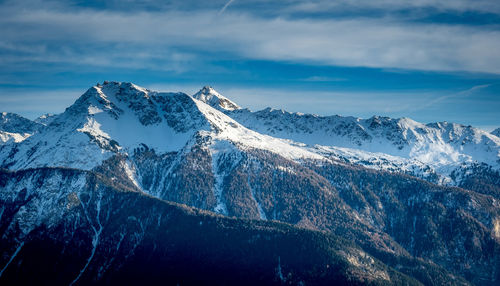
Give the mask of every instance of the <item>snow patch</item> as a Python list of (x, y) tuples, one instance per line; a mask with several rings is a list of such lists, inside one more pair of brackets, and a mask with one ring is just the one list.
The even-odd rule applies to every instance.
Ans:
[(257, 208), (259, 214), (259, 218), (262, 220), (267, 220), (267, 217), (262, 206), (258, 200), (257, 201), (255, 190), (251, 185), (250, 183), (250, 179), (251, 178), (247, 177), (247, 184), (249, 187), (251, 191), (252, 199), (256, 202)]
[(87, 208), (82, 200), (78, 197), (80, 201), (82, 208), (86, 218), (94, 233), (92, 240), (92, 249), (91, 254), (83, 268), (80, 271), (78, 275), (69, 285), (71, 286), (75, 284), (79, 280), (86, 270), (91, 262), (94, 256), (98, 246), (103, 227), (100, 220), (101, 204), (102, 198), (102, 194), (103, 193), (99, 192), (97, 201), (96, 202), (96, 217), (97, 229), (94, 224), (90, 218), (88, 213)]
[(498, 239), (500, 239), (500, 218), (496, 218), (494, 221), (493, 226), (493, 230), (494, 236)]
[(89, 114), (92, 115), (96, 114), (104, 112), (103, 111), (103, 110), (95, 106), (89, 106), (88, 111)]
[(216, 199), (216, 205), (214, 211), (221, 214), (226, 215), (228, 214), (227, 207), (224, 200), (223, 195), (223, 185), (225, 176), (233, 169), (238, 160), (231, 158), (230, 164), (232, 165), (227, 166), (224, 160), (228, 158), (228, 156), (235, 157), (241, 156), (235, 146), (230, 143), (226, 141), (215, 141), (209, 148), (211, 154), (212, 160), (212, 169), (214, 176), (214, 195)]
[(0, 145), (3, 144), (14, 143), (18, 143), (23, 141), (32, 135), (33, 134), (25, 133), (24, 134), (18, 133), (14, 133), (2, 131), (0, 131)]
[(129, 179), (137, 188), (141, 189), (141, 188), (136, 178), (136, 173), (135, 169), (132, 168), (129, 162), (122, 162), (122, 168), (124, 169), (125, 173)]

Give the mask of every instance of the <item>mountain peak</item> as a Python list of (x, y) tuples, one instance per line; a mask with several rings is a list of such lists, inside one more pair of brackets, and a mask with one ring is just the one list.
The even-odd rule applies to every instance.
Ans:
[(227, 98), (223, 96), (210, 86), (204, 86), (201, 90), (194, 94), (192, 97), (203, 102), (219, 110), (224, 111), (230, 111), (240, 109), (238, 105)]
[(211, 86), (207, 85), (203, 87), (200, 91), (204, 93), (217, 93), (217, 91), (215, 91), (215, 89)]

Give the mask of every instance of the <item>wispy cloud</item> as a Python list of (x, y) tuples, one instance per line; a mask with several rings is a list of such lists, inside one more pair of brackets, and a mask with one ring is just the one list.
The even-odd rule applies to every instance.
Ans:
[[(88, 63), (105, 63), (102, 58), (110, 57), (114, 60), (110, 64), (121, 64), (137, 60), (133, 55), (143, 55), (145, 64), (155, 64), (158, 57), (165, 59), (163, 65), (180, 60), (172, 55), (188, 51), (202, 56), (207, 53), (220, 53), (229, 56), (255, 59), (309, 62), (318, 64), (447, 71), (464, 71), (500, 73), (500, 56), (497, 51), (500, 41), (500, 31), (474, 27), (438, 24), (412, 24), (383, 19), (303, 19), (261, 18), (248, 14), (225, 13), (216, 17), (207, 11), (180, 12), (176, 11), (128, 13), (108, 11), (70, 10), (14, 9), (2, 9), (0, 13), (0, 26), (3, 46), (16, 46), (27, 51), (22, 54), (12, 53), (7, 56), (0, 56), (0, 61), (9, 62), (32, 55), (40, 60), (54, 61), (90, 59)], [(41, 53), (28, 51), (39, 42), (50, 48)], [(121, 54), (130, 56), (112, 58)]]
[(323, 76), (311, 76), (300, 80), (307, 82), (338, 82), (347, 81), (347, 79), (346, 78), (342, 78)]
[(439, 96), (424, 103), (420, 105), (412, 106), (411, 111), (414, 112), (422, 110), (424, 110), (430, 107), (435, 106), (445, 101), (448, 101), (455, 98), (463, 98), (468, 97), (475, 94), (476, 93), (481, 90), (489, 87), (493, 85), (491, 84), (485, 84), (483, 85), (478, 85), (462, 91), (441, 96)]
[(233, 3), (234, 0), (229, 0), (219, 11), (218, 13), (219, 15), (223, 13), (224, 13), (224, 12), (228, 7), (229, 5)]
[(300, 12), (322, 12), (336, 10), (363, 9), (376, 9), (390, 12), (390, 11), (418, 9), (431, 9), (443, 12), (469, 12), (474, 11), (488, 13), (500, 13), (500, 4), (498, 1), (482, 0), (419, 0), (410, 1), (390, 0), (339, 0), (335, 1), (323, 0), (314, 0), (310, 1), (292, 1), (286, 10)]

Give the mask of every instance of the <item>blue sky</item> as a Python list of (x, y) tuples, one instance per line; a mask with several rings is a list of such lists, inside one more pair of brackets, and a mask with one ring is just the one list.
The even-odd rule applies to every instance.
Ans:
[(491, 130), (500, 126), (500, 3), (494, 0), (425, 0), (403, 1), (399, 0), (277, 1), (250, 0), (216, 1), (153, 1), (61, 1), (17, 0), (0, 2), (0, 109), (33, 118), (45, 112), (60, 113), (89, 87), (105, 80), (130, 81), (142, 86), (163, 91), (183, 91), (192, 94), (204, 85), (210, 85), (242, 106), (255, 110), (268, 106), (307, 113), (352, 115), (365, 118), (377, 115), (396, 117), (409, 117), (421, 122), (450, 121)]

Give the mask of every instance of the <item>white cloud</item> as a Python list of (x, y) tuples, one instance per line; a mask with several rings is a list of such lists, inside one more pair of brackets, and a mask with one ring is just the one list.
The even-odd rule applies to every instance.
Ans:
[(312, 77), (308, 77), (301, 80), (307, 82), (338, 82), (347, 81), (347, 79), (345, 78), (330, 77), (322, 76), (310, 76)]
[[(29, 10), (4, 6), (0, 13), (0, 29), (2, 33), (0, 48), (18, 47), (26, 52), (19, 54), (13, 53), (0, 56), (0, 62), (14, 64), (17, 59), (26, 61), (69, 62), (100, 66), (114, 65), (150, 68), (171, 65), (179, 69), (193, 61), (194, 53), (202, 57), (206, 54), (217, 53), (252, 59), (296, 61), (328, 65), (357, 66), (442, 71), (462, 71), (500, 73), (500, 55), (497, 50), (500, 45), (500, 32), (487, 27), (458, 25), (409, 23), (396, 20), (359, 18), (350, 20), (340, 19), (317, 19), (261, 18), (249, 14), (227, 11), (221, 15), (208, 10), (185, 12), (172, 11), (131, 13), (89, 10), (33, 9)], [(429, 1), (416, 1), (424, 4)]]
[(286, 9), (291, 12), (321, 12), (351, 8), (356, 9), (376, 9), (390, 12), (391, 11), (406, 10), (422, 8), (428, 8), (435, 9), (439, 11), (450, 12), (465, 12), (469, 11), (476, 12), (500, 14), (500, 2), (488, 0), (415, 0), (411, 1), (401, 0), (340, 0), (333, 1), (325, 0), (314, 0), (312, 1), (292, 1), (292, 4)]

